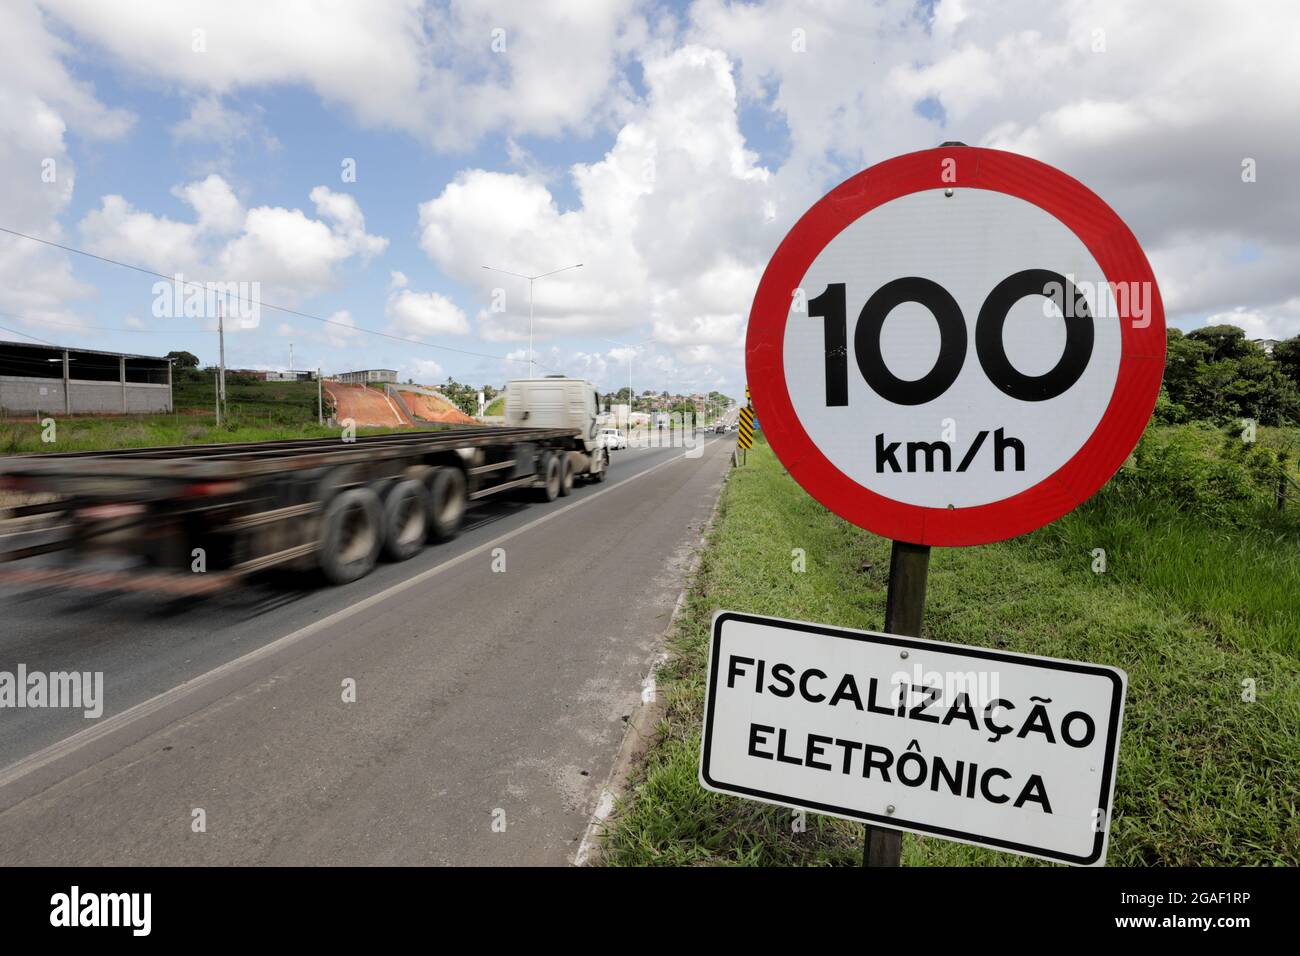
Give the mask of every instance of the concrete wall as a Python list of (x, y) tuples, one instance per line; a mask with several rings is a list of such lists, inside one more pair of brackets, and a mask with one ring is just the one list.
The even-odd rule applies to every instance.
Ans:
[(30, 414), (38, 411), (56, 416), (66, 414), (93, 414), (169, 412), (173, 410), (170, 386), (138, 383), (70, 381), (71, 409), (65, 405), (63, 382), (59, 379), (0, 376), (0, 410), (7, 414)]

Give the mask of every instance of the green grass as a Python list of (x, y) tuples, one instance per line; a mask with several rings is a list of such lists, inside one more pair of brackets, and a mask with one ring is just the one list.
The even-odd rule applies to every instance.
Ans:
[[(231, 416), (251, 422), (261, 421), (265, 426), (314, 424), (318, 416), (318, 386), (316, 382), (271, 382), (249, 379), (228, 373), (226, 383), (227, 409)], [(173, 406), (178, 410), (214, 411), (215, 402), (214, 372), (199, 370), (176, 370), (173, 382)], [(323, 394), (325, 417), (330, 415), (330, 399)]]
[[(1120, 666), (1130, 675), (1109, 855), (1111, 865), (1300, 864), (1300, 828), (1295, 805), (1300, 786), (1300, 669), (1297, 657), (1300, 534), (1294, 517), (1252, 512), (1234, 525), (1182, 513), (1130, 482), (1115, 481), (1074, 513), (1032, 535), (983, 547), (935, 549), (932, 556), (924, 634), (929, 638)], [(671, 864), (858, 865), (861, 856), (862, 826), (809, 813), (805, 832), (792, 832), (793, 812), (703, 791), (696, 780), (710, 619), (717, 607), (879, 630), (883, 621), (889, 542), (850, 525), (817, 504), (791, 480), (761, 442), (725, 486), (713, 530), (658, 684), (667, 706), (659, 735), (606, 836), (606, 861), (615, 865)], [(905, 837), (903, 865), (1026, 865), (1039, 861), (910, 834)], [(1092, 572), (1094, 547), (1107, 549), (1107, 572)], [(792, 571), (793, 548), (806, 550), (807, 573)], [(1242, 701), (1242, 680), (1255, 680), (1256, 701)]]
[(505, 412), (505, 396), (503, 395), (495, 399), (486, 406), (484, 412), (484, 416), (504, 416)]
[[(177, 370), (173, 387), (174, 413), (66, 418), (50, 412), (55, 424), (53, 443), (41, 440), (46, 431), (33, 417), (0, 421), (0, 455), (101, 450), (132, 447), (149, 447), (339, 437), (339, 428), (318, 425), (317, 388), (316, 382), (265, 382), (227, 375), (227, 413), (220, 428), (215, 423), (213, 374), (209, 372)], [(382, 434), (399, 430), (388, 428), (358, 428), (357, 435)], [(325, 395), (325, 415), (332, 414), (329, 399)]]
[[(262, 421), (231, 417), (218, 429), (213, 415), (166, 414), (95, 418), (55, 419), (55, 442), (42, 442), (43, 427), (32, 421), (0, 421), (0, 455), (94, 451), (120, 448), (173, 446), (340, 437), (340, 429), (311, 423), (298, 425), (266, 424)], [(355, 433), (359, 436), (388, 433), (402, 429), (374, 428), (358, 428)]]

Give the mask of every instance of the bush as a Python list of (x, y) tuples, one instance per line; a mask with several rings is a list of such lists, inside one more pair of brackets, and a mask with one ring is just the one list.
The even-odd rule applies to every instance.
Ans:
[(1153, 504), (1220, 522), (1239, 524), (1250, 521), (1253, 512), (1271, 502), (1286, 456), (1257, 442), (1242, 441), (1238, 423), (1219, 430), (1203, 425), (1189, 425), (1170, 430), (1148, 429), (1135, 449), (1134, 466), (1120, 471), (1114, 482), (1116, 493), (1148, 499)]

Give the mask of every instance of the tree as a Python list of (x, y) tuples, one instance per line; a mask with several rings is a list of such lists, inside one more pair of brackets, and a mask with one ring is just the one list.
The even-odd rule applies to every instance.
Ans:
[(1258, 347), (1246, 339), (1245, 331), (1237, 326), (1225, 324), (1198, 328), (1187, 334), (1186, 338), (1207, 346), (1210, 351), (1207, 361), (1218, 362), (1227, 359), (1239, 359), (1244, 357), (1252, 350), (1258, 351)]
[(694, 420), (695, 412), (695, 407), (691, 402), (682, 400), (677, 402), (672, 405), (669, 411), (670, 416), (675, 416), (674, 421), (678, 415), (682, 423)]
[(200, 365), (198, 357), (187, 351), (169, 351), (165, 357), (172, 360), (174, 367), (182, 369), (187, 369), (196, 368)]
[(1159, 407), (1158, 416), (1163, 422), (1188, 419), (1213, 420), (1249, 418), (1270, 426), (1300, 419), (1300, 390), (1287, 374), (1290, 351), (1284, 348), (1282, 358), (1271, 357), (1245, 337), (1244, 331), (1234, 326), (1209, 326), (1184, 335), (1177, 329), (1168, 329), (1163, 398), (1164, 404)]
[(1279, 342), (1274, 347), (1272, 356), (1285, 376), (1298, 388), (1300, 388), (1300, 334), (1292, 338)]
[(441, 389), (444, 396), (454, 404), (460, 410), (467, 415), (473, 416), (478, 414), (477, 399), (477, 389), (469, 385), (459, 383), (449, 376), (446, 384)]

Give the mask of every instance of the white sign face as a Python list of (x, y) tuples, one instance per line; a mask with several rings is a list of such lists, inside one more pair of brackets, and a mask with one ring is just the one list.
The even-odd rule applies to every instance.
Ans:
[(700, 776), (705, 789), (1067, 863), (1089, 865), (1104, 864), (1127, 676), (1115, 668), (722, 611), (714, 617)]
[[(804, 296), (792, 298), (784, 336), (784, 365), (790, 399), (800, 423), (812, 442), (840, 472), (867, 489), (895, 501), (930, 508), (967, 508), (1004, 500), (1042, 482), (1073, 457), (1094, 432), (1114, 394), (1121, 358), (1121, 315), (1104, 271), (1072, 229), (1035, 204), (1005, 193), (981, 189), (929, 189), (888, 201), (848, 225), (819, 252), (800, 284)], [(867, 332), (867, 304), (891, 283), (911, 279), (875, 301), (880, 327)], [(834, 328), (841, 328), (847, 360), (836, 366), (827, 355), (836, 348)], [(869, 351), (877, 348), (883, 369), (863, 369)], [(1025, 280), (1005, 286), (1000, 309), (994, 290), (1018, 274)], [(1079, 339), (1067, 350), (1067, 325), (1080, 326)], [(1060, 276), (1062, 295), (1052, 299), (1052, 275)], [(984, 346), (978, 329), (982, 311), (988, 311)], [(1077, 314), (1075, 289), (1086, 305), (1086, 315)], [(951, 316), (947, 330), (935, 307)], [(998, 350), (1011, 370), (998, 367)], [(1074, 316), (1062, 317), (1062, 302)]]

